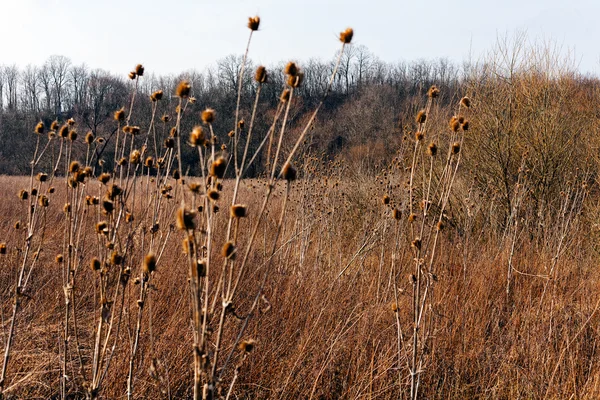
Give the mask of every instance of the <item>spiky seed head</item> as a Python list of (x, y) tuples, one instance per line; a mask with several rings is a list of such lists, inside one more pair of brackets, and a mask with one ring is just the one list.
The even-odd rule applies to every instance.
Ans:
[(288, 76), (287, 83), (290, 87), (297, 88), (302, 84), (304, 78), (304, 74), (302, 71), (298, 71), (296, 75), (292, 76)]
[(150, 96), (150, 98), (152, 102), (156, 102), (162, 99), (163, 95), (163, 91), (161, 90), (160, 90), (153, 92)]
[(463, 97), (460, 102), (460, 105), (466, 108), (470, 108), (471, 104), (471, 102), (470, 98), (466, 97)]
[(425, 122), (427, 117), (425, 110), (420, 110), (417, 115), (416, 120), (417, 123), (421, 124)]
[(219, 157), (213, 162), (212, 163), (209, 171), (210, 175), (219, 179), (223, 179), (225, 172), (227, 163), (223, 157)]
[(121, 265), (123, 259), (122, 255), (115, 251), (113, 251), (111, 255), (110, 263), (113, 265)]
[(347, 28), (347, 29), (341, 32), (339, 38), (342, 43), (347, 44), (351, 43), (353, 36), (353, 29), (351, 28)]
[(213, 109), (207, 108), (202, 112), (201, 117), (202, 121), (207, 124), (210, 124), (214, 122), (215, 115), (215, 111)]
[(130, 212), (126, 212), (125, 217), (125, 221), (128, 223), (130, 223), (134, 221), (134, 216)]
[(400, 220), (402, 215), (401, 211), (399, 209), (395, 208), (394, 208), (392, 212), (392, 217), (396, 220)]
[(452, 153), (455, 155), (459, 153), (460, 151), (460, 143), (458, 142), (454, 142), (452, 145)]
[(458, 116), (458, 122), (462, 125), (464, 123), (465, 119), (465, 117), (463, 116)]
[(295, 76), (298, 72), (299, 71), (298, 67), (296, 63), (292, 61), (291, 61), (287, 63), (284, 69), (284, 73), (289, 76)]
[(77, 139), (78, 135), (77, 131), (74, 129), (73, 129), (69, 131), (69, 135), (68, 136), (69, 140), (74, 141)]
[(42, 195), (38, 197), (38, 203), (40, 207), (48, 207), (49, 204), (49, 200), (47, 196), (43, 195)]
[(189, 183), (188, 186), (191, 192), (196, 194), (200, 192), (201, 186), (200, 184), (192, 182), (193, 183)]
[(131, 81), (132, 80), (136, 79), (137, 75), (136, 75), (135, 71), (131, 71), (128, 73), (128, 77)]
[(124, 121), (125, 119), (125, 113), (124, 108), (122, 108), (114, 112), (114, 120), (120, 122)]
[(140, 163), (141, 155), (140, 151), (136, 149), (137, 150), (132, 151), (132, 152), (130, 155), (130, 163), (134, 165), (136, 165)]
[(37, 188), (32, 188), (31, 191), (31, 195), (33, 196), (37, 196), (38, 192)]
[(242, 341), (241, 341), (238, 346), (239, 350), (245, 353), (249, 353), (253, 351), (255, 349), (256, 345), (256, 341), (252, 339), (247, 339)]
[(48, 138), (49, 140), (53, 139), (56, 135), (56, 132), (51, 130), (51, 131), (48, 132)]
[(80, 165), (78, 161), (72, 161), (69, 167), (69, 172), (73, 174), (74, 173), (79, 171), (80, 169)]
[(416, 238), (412, 241), (411, 245), (418, 250), (421, 250), (422, 243), (420, 238)]
[(111, 175), (108, 173), (102, 173), (98, 178), (99, 181), (103, 184), (107, 184), (111, 178)]
[(73, 118), (69, 118), (67, 121), (67, 125), (70, 126), (74, 126), (75, 124), (75, 120)]
[(173, 172), (172, 177), (173, 175), (173, 179), (178, 180), (182, 177), (181, 176), (180, 173), (178, 169), (175, 169)]
[(106, 198), (102, 201), (103, 214), (107, 215), (111, 214), (114, 210), (114, 204), (110, 199)]
[(19, 230), (21, 226), (21, 222), (20, 221), (16, 221), (14, 224), (14, 229)]
[(178, 136), (178, 130), (175, 126), (170, 129), (169, 136), (173, 138), (177, 138)]
[(190, 134), (189, 140), (191, 145), (194, 146), (199, 146), (203, 144), (205, 140), (205, 136), (202, 127), (197, 125), (198, 126), (195, 126)]
[(394, 313), (398, 312), (399, 307), (398, 306), (397, 302), (393, 302), (392, 304), (391, 302), (390, 308)]
[(177, 215), (176, 221), (178, 229), (183, 230), (192, 230), (196, 228), (195, 220), (196, 212), (183, 207), (178, 210)]
[(214, 214), (215, 212), (215, 214), (219, 212), (220, 209), (218, 205), (214, 204), (213, 203), (212, 210)]
[(161, 121), (164, 123), (166, 123), (170, 121), (170, 116), (166, 114), (165, 114), (161, 116)]
[(221, 253), (224, 258), (231, 259), (235, 259), (236, 247), (232, 241), (227, 241), (224, 245)]
[(267, 71), (265, 67), (261, 65), (257, 69), (255, 75), (255, 81), (262, 84), (262, 83), (266, 83), (268, 80), (268, 75)]
[(296, 170), (291, 163), (286, 163), (283, 168), (282, 173), (283, 178), (287, 181), (290, 182), (296, 180), (297, 176), (297, 172)]
[(415, 137), (416, 141), (421, 141), (424, 137), (424, 135), (422, 131), (418, 131), (415, 133)]
[(217, 182), (215, 186), (215, 187), (218, 191), (222, 191), (223, 187), (221, 183), (219, 182)]
[(64, 261), (64, 258), (62, 254), (58, 254), (55, 259), (56, 262), (60, 264), (61, 263)]
[(197, 101), (195, 97), (189, 97), (189, 100), (188, 101), (192, 104), (196, 103), (196, 101)]
[(437, 152), (437, 145), (433, 142), (431, 142), (428, 147), (428, 151), (429, 155), (433, 157), (436, 156)]
[(51, 123), (50, 128), (50, 130), (55, 131), (59, 129), (59, 122), (56, 120), (55, 120)]
[(29, 196), (29, 192), (23, 189), (21, 190), (20, 190), (18, 195), (21, 200), (27, 200)]
[(232, 205), (230, 211), (232, 219), (233, 218), (243, 218), (247, 216), (247, 206), (242, 204), (234, 204), (236, 205)]
[(207, 261), (204, 259), (197, 261), (196, 269), (196, 273), (198, 277), (205, 277), (206, 275), (207, 267)]
[(4, 243), (0, 243), (0, 254), (6, 254), (7, 250), (7, 246), (6, 243), (2, 242)]
[(284, 89), (280, 97), (280, 101), (283, 103), (285, 103), (289, 101), (290, 97), (290, 90), (288, 89)]
[(118, 196), (122, 194), (123, 192), (122, 188), (121, 188), (116, 184), (112, 184), (109, 188), (107, 192), (107, 195), (110, 200), (115, 200)]
[(99, 259), (95, 257), (91, 259), (90, 264), (90, 269), (93, 271), (99, 271), (101, 268), (101, 263)]
[(461, 126), (463, 131), (468, 131), (469, 127), (469, 121), (467, 120), (465, 120), (462, 124)]
[(141, 77), (142, 76), (144, 75), (144, 66), (143, 68), (142, 64), (137, 64), (134, 70), (137, 75)]
[(385, 205), (389, 205), (391, 200), (389, 196), (389, 194), (388, 196), (387, 194), (382, 197), (382, 203)]
[(39, 121), (34, 130), (35, 133), (39, 135), (44, 133), (45, 129), (45, 127), (42, 121)]
[(46, 182), (48, 178), (48, 175), (45, 173), (38, 173), (36, 177), (36, 179), (40, 182)]
[(70, 213), (72, 209), (71, 204), (67, 202), (68, 203), (65, 203), (63, 207), (63, 211), (68, 214), (69, 213)]
[(59, 136), (62, 138), (67, 138), (69, 134), (69, 126), (66, 124), (62, 126), (59, 131)]
[(433, 98), (431, 99), (436, 98), (439, 96), (440, 92), (439, 88), (433, 84), (428, 91), (428, 97)]
[(436, 226), (437, 231), (442, 231), (445, 227), (445, 225), (443, 221), (439, 221)]
[(95, 138), (93, 133), (92, 132), (88, 132), (85, 137), (85, 143), (89, 145), (90, 145), (94, 142)]
[(151, 253), (148, 253), (144, 258), (143, 265), (143, 269), (144, 273), (149, 274), (155, 271), (156, 269), (157, 260), (155, 255)]
[(189, 97), (191, 90), (191, 85), (189, 81), (184, 80), (179, 83), (176, 89), (176, 93), (175, 94), (176, 96), (181, 98), (185, 98)]
[(249, 17), (247, 26), (248, 26), (249, 29), (253, 31), (257, 31), (259, 29), (260, 21), (260, 17), (256, 16), (254, 17)]
[(216, 201), (220, 198), (220, 194), (218, 190), (214, 189), (210, 189), (207, 193), (208, 198), (213, 201)]
[(164, 146), (169, 149), (175, 148), (174, 147), (175, 143), (173, 138), (171, 137), (167, 137), (164, 141)]
[(453, 132), (457, 132), (460, 127), (460, 123), (458, 118), (457, 116), (453, 116), (450, 120), (449, 124), (450, 128)]
[(131, 126), (130, 129), (130, 133), (133, 135), (137, 135), (141, 132), (141, 128), (138, 126)]
[(411, 223), (415, 221), (416, 219), (416, 215), (413, 213), (411, 213), (408, 217), (408, 221)]

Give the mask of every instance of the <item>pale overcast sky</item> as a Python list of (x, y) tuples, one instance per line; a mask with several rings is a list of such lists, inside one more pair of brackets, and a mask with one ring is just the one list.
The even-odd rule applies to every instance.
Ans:
[(597, 73), (600, 69), (599, 23), (600, 1), (584, 0), (503, 0), (497, 1), (477, 0), (380, 1), (332, 0), (303, 0), (295, 2), (276, 0), (137, 0), (0, 0), (0, 38), (0, 64), (16, 64), (22, 67), (30, 63), (40, 65), (52, 54), (66, 55), (76, 64), (86, 63), (90, 68), (102, 68), (117, 73), (126, 73), (137, 63), (142, 62), (149, 73), (177, 73), (194, 68), (201, 70), (226, 55), (243, 53), (247, 39), (246, 17), (257, 15), (261, 17), (260, 31), (255, 35), (251, 48), (251, 57), (255, 62), (267, 64), (290, 59), (303, 60), (313, 57), (330, 58), (339, 47), (336, 34), (347, 27), (355, 28), (355, 42), (366, 46), (381, 59), (386, 61), (427, 59), (443, 57), (459, 62), (472, 54), (474, 60), (492, 48), (498, 36), (526, 30), (529, 40), (553, 40), (566, 51), (573, 51), (581, 71)]

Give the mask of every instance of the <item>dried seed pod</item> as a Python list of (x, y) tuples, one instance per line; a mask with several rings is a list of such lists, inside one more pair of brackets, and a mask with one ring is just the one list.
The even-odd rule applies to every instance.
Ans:
[(347, 28), (347, 29), (340, 33), (340, 34), (339, 38), (342, 43), (347, 44), (351, 43), (353, 36), (353, 29), (351, 28)]

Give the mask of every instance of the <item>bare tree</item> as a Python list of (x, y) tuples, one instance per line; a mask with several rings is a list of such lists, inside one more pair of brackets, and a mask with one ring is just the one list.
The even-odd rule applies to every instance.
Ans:
[(7, 95), (8, 109), (13, 110), (17, 108), (17, 96), (19, 75), (19, 71), (16, 65), (6, 66), (4, 70), (4, 75), (7, 88), (8, 91)]
[(40, 112), (40, 94), (41, 90), (39, 76), (39, 67), (32, 65), (27, 65), (21, 76), (24, 91), (23, 92), (23, 97), (22, 101), (23, 107), (26, 112), (36, 113), (36, 114)]
[(57, 116), (61, 114), (63, 110), (63, 102), (65, 95), (66, 86), (69, 78), (68, 73), (71, 62), (68, 58), (63, 56), (53, 55), (47, 60), (46, 64), (48, 67), (51, 79), (54, 98), (54, 111)]

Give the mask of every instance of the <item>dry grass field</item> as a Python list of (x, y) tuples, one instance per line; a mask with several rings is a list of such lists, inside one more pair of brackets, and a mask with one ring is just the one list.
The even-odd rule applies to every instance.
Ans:
[[(104, 138), (84, 133), (76, 120), (41, 122), (22, 138), (35, 143), (29, 176), (0, 176), (0, 300), (2, 364), (0, 387), (3, 398), (328, 399), (599, 398), (600, 364), (598, 355), (600, 293), (597, 246), (598, 186), (597, 139), (574, 140), (597, 129), (597, 117), (584, 100), (597, 99), (596, 90), (584, 91), (567, 77), (550, 78), (542, 72), (511, 75), (510, 80), (473, 80), (470, 91), (447, 107), (438, 104), (441, 93), (434, 85), (415, 100), (415, 113), (396, 141), (384, 144), (396, 155), (379, 161), (374, 174), (358, 168), (364, 151), (329, 162), (303, 145), (319, 120), (318, 113), (327, 98), (343, 53), (353, 36), (351, 28), (340, 34), (341, 53), (322, 101), (302, 125), (288, 126), (290, 107), (304, 74), (294, 62), (285, 67), (286, 84), (270, 128), (256, 133), (253, 124), (258, 107), (243, 112), (230, 133), (214, 131), (215, 111), (208, 109), (196, 116), (185, 111), (195, 101), (185, 80), (176, 88), (177, 105), (166, 122), (155, 110), (164, 93), (153, 93), (151, 121), (131, 121), (137, 91), (114, 115), (114, 135)], [(243, 73), (254, 75), (257, 103), (268, 73), (263, 67)], [(181, 154), (183, 146), (197, 150), (193, 177)], [(265, 173), (258, 179), (247, 178), (248, 167), (260, 163)], [(145, 74), (140, 64), (129, 75), (137, 83)], [(253, 134), (263, 143), (258, 150), (247, 150)], [(181, 130), (183, 118), (197, 125), (191, 132)], [(259, 18), (247, 22), (252, 34), (259, 27)], [(169, 130), (156, 129), (159, 123), (168, 123)]]

